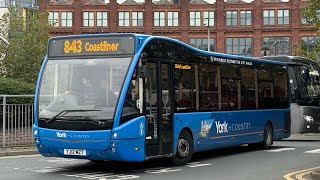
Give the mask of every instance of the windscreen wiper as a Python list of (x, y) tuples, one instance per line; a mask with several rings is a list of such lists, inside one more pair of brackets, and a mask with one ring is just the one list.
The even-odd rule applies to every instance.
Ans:
[(46, 121), (47, 124), (49, 124), (53, 122), (59, 117), (71, 112), (85, 112), (98, 111), (102, 111), (100, 110), (83, 110), (79, 109), (81, 110), (64, 110), (57, 114), (51, 118), (47, 120)]

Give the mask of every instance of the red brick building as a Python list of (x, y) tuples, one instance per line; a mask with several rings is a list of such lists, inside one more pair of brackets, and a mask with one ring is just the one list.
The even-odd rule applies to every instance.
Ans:
[(114, 32), (127, 32), (166, 36), (178, 39), (201, 49), (208, 50), (208, 27), (210, 32), (210, 47), (212, 51), (249, 56), (261, 56), (260, 49), (263, 45), (268, 45), (271, 50), (270, 55), (292, 55), (296, 46), (305, 48), (311, 50), (315, 42), (320, 39), (316, 37), (316, 33), (308, 22), (301, 17), (300, 10), (302, 7), (306, 6), (308, 2), (300, 0), (290, 0), (287, 2), (276, 0), (255, 0), (249, 3), (239, 0), (217, 0), (211, 4), (203, 0), (174, 0), (170, 1), (164, 0), (157, 1), (147, 0), (144, 2), (137, 2), (133, 0), (127, 0), (123, 2), (117, 2), (117, 0), (111, 0), (107, 2), (103, 0), (39, 0), (39, 7), (40, 11), (49, 11), (49, 20), (54, 23), (54, 27), (51, 32), (53, 36), (59, 35)]

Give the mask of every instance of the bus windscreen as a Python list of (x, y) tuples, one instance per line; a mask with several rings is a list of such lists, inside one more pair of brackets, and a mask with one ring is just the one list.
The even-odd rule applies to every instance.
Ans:
[(49, 41), (49, 45), (48, 54), (49, 57), (72, 57), (85, 56), (83, 55), (90, 56), (94, 56), (117, 55), (133, 55), (135, 49), (134, 36), (98, 36), (94, 37), (82, 37), (54, 38)]

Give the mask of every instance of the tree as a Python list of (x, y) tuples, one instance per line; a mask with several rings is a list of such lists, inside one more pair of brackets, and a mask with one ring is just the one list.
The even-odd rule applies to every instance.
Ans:
[(9, 41), (9, 45), (7, 46), (0, 45), (0, 53), (5, 53), (6, 57), (4, 58), (2, 63), (5, 70), (1, 75), (4, 76), (30, 83), (35, 83), (39, 69), (40, 69), (42, 59), (45, 55), (47, 44), (48, 39), (49, 35), (50, 25), (48, 21), (48, 13), (38, 12), (29, 12), (25, 13), (24, 9), (17, 7), (10, 7), (9, 12), (3, 15), (2, 19), (0, 19), (0, 34), (4, 37)]
[[(306, 7), (302, 9), (302, 15), (305, 19), (307, 21), (313, 25), (317, 32), (317, 36), (320, 36), (320, 0), (309, 0), (309, 5)], [(302, 48), (297, 50), (298, 54), (309, 58), (315, 60), (320, 60), (320, 41), (316, 41), (318, 42), (314, 42), (315, 44), (313, 51), (307, 51)]]

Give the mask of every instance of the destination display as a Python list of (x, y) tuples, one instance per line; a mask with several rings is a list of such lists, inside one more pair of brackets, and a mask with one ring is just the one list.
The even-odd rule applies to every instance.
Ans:
[(49, 42), (48, 57), (54, 57), (71, 56), (98, 55), (102, 56), (105, 55), (127, 55), (134, 54), (135, 45), (134, 36), (85, 36), (81, 37), (61, 38), (55, 38), (50, 40)]

